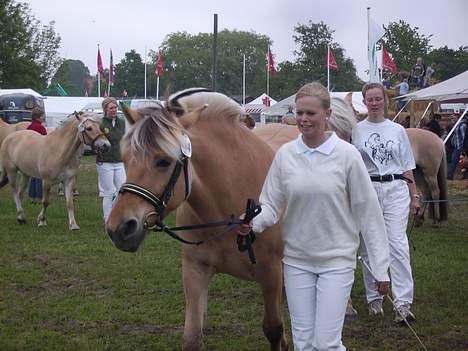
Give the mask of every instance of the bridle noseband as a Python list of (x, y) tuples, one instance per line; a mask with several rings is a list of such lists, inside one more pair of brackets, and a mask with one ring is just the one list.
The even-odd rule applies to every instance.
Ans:
[[(188, 170), (188, 156), (182, 155), (181, 159), (177, 161), (172, 173), (166, 186), (162, 193), (158, 196), (149, 190), (145, 189), (145, 188), (133, 183), (125, 183), (120, 187), (119, 193), (129, 192), (142, 198), (148, 202), (154, 207), (155, 211), (149, 213), (146, 217), (146, 219), (152, 216), (156, 216), (157, 220), (156, 226), (161, 226), (160, 218), (161, 218), (173, 193), (173, 190), (183, 167), (185, 186), (185, 198), (186, 200), (190, 193), (190, 188)], [(154, 227), (147, 227), (147, 229), (156, 229)], [(147, 226), (147, 221), (145, 221), (145, 226)]]
[[(78, 126), (81, 135), (82, 141), (85, 144), (90, 145), (94, 150), (95, 148), (94, 143), (100, 138), (104, 136), (104, 135), (101, 131), (93, 138), (89, 135), (85, 127), (85, 123), (89, 121), (89, 122), (98, 124), (100, 123), (87, 117), (80, 121), (78, 117), (82, 114), (76, 113), (75, 116), (80, 122)], [(86, 137), (89, 141), (89, 144), (86, 141)]]

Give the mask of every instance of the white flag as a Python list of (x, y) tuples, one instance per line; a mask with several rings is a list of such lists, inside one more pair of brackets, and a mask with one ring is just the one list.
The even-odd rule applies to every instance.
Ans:
[(376, 43), (385, 35), (385, 31), (382, 25), (377, 25), (373, 20), (369, 18), (368, 21), (368, 49), (369, 71), (369, 82), (380, 82), (378, 67), (376, 47)]

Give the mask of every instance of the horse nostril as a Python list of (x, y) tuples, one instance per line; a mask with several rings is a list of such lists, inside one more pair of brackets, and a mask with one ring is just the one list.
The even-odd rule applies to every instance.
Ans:
[(134, 219), (132, 219), (128, 221), (123, 225), (122, 235), (124, 240), (128, 240), (129, 239), (136, 233), (138, 224), (136, 220)]

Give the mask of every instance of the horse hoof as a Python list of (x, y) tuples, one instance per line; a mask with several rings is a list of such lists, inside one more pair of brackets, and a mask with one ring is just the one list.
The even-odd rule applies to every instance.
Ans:
[(27, 222), (25, 218), (17, 218), (18, 225), (19, 224), (26, 224)]
[(76, 225), (71, 225), (70, 228), (70, 230), (75, 231), (76, 230), (80, 230), (80, 227), (79, 226), (75, 224)]
[(46, 227), (47, 226), (47, 222), (45, 221), (41, 221), (38, 223), (38, 227)]

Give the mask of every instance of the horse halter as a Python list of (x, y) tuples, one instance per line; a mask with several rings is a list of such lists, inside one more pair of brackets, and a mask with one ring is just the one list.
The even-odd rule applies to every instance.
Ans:
[[(160, 219), (172, 195), (176, 183), (180, 175), (182, 168), (184, 172), (185, 192), (184, 200), (189, 196), (190, 188), (188, 170), (188, 156), (182, 155), (181, 159), (177, 160), (175, 166), (167, 184), (162, 193), (158, 196), (149, 190), (145, 189), (145, 188), (133, 183), (125, 183), (120, 187), (119, 193), (123, 193), (128, 192), (138, 196), (149, 202), (156, 210), (147, 214), (145, 220), (145, 227), (150, 230), (160, 228), (165, 225), (160, 222)], [(147, 219), (152, 216), (156, 216), (157, 220), (155, 225), (150, 227), (148, 224)]]
[[(89, 121), (89, 122), (99, 124), (99, 122), (93, 120), (87, 117), (80, 121), (78, 117), (83, 113), (75, 113), (75, 116), (80, 122), (78, 126), (78, 128), (80, 132), (83, 143), (86, 144), (90, 145), (93, 149), (95, 149), (94, 145), (96, 141), (105, 135), (101, 132), (100, 132), (95, 136), (97, 137), (92, 138), (88, 133), (85, 126), (85, 123)], [(86, 137), (89, 141), (89, 144), (87, 143), (86, 142)]]

